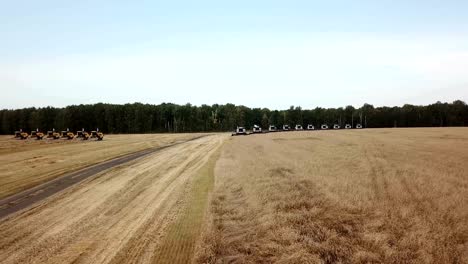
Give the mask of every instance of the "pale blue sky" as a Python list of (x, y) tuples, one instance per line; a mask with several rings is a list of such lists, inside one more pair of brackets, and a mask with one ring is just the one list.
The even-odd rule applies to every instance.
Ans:
[(164, 102), (201, 104), (228, 103), (242, 104), (252, 107), (286, 108), (291, 105), (300, 105), (305, 108), (317, 107), (359, 106), (366, 102), (376, 105), (428, 104), (437, 101), (468, 100), (468, 1), (425, 1), (73, 1), (0, 1), (0, 85), (2, 92), (0, 108), (16, 108), (30, 106), (63, 106), (73, 104), (102, 102), (109, 103), (139, 102), (157, 104)]

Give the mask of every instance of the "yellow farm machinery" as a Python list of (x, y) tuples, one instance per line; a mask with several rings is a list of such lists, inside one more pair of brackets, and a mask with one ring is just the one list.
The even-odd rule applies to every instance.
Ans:
[(26, 132), (22, 131), (22, 129), (18, 130), (20, 131), (15, 131), (15, 138), (20, 138), (18, 139), (24, 140), (28, 138), (29, 136), (30, 135)]
[(103, 140), (104, 135), (101, 131), (100, 133), (98, 128), (96, 131), (91, 131), (91, 138), (96, 138), (98, 140)]
[(47, 136), (46, 137), (50, 139), (59, 139), (60, 137), (60, 133), (56, 132), (54, 128), (52, 131), (48, 131), (47, 134)]
[(43, 139), (45, 135), (44, 133), (39, 131), (39, 129), (35, 129), (37, 130), (31, 132), (31, 138), (34, 138), (38, 140), (42, 140)]
[(67, 131), (62, 131), (61, 134), (61, 138), (64, 138), (70, 140), (74, 138), (75, 136), (73, 132), (69, 131), (69, 129), (65, 130)]
[(91, 138), (91, 134), (85, 131), (84, 128), (80, 131), (77, 131), (77, 136), (75, 137), (80, 138), (83, 140), (89, 140), (87, 139)]
[(19, 131), (15, 131), (14, 138), (16, 138), (24, 140), (30, 137), (30, 138), (40, 140), (44, 138), (51, 139), (64, 139), (71, 140), (77, 138), (77, 139), (81, 138), (83, 140), (87, 140), (91, 138), (95, 138), (97, 140), (103, 140), (104, 134), (97, 129), (96, 131), (86, 132), (83, 128), (81, 131), (77, 131), (76, 134), (72, 132), (68, 129), (60, 132), (56, 132), (55, 129), (51, 130), (46, 133), (41, 132), (37, 129), (29, 134), (21, 129)]

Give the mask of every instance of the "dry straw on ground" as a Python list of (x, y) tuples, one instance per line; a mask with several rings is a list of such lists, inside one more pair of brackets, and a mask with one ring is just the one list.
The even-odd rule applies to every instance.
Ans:
[(155, 134), (151, 135), (106, 135), (104, 141), (60, 140), (41, 140), (41, 141), (29, 139), (25, 141), (12, 139), (12, 136), (0, 136), (0, 198), (10, 195), (55, 178), (63, 174), (106, 160), (137, 151), (153, 147), (162, 146), (173, 143), (177, 141), (185, 140), (199, 136), (198, 134)]
[(219, 263), (400, 263), (468, 263), (468, 130), (464, 128), (438, 129), (392, 129), (277, 133), (273, 134), (233, 138), (226, 144), (215, 170), (216, 181), (211, 210), (212, 223), (204, 238), (204, 246), (198, 257), (198, 262)]
[[(208, 188), (213, 175), (205, 174), (205, 167), (224, 141), (227, 135), (212, 135), (177, 145), (120, 166), (96, 176), (38, 203), (31, 209), (0, 221), (0, 263), (154, 263), (169, 262), (175, 256), (182, 256), (181, 260), (191, 259), (202, 225), (208, 193), (204, 186), (205, 182)], [(180, 247), (171, 248), (163, 244), (173, 242)], [(188, 210), (187, 205), (194, 206), (195, 210)], [(185, 223), (183, 217), (194, 220)], [(173, 226), (182, 228), (175, 231)], [(185, 238), (189, 238), (190, 243), (186, 243)]]
[[(185, 263), (193, 260), (203, 263), (468, 263), (468, 130), (464, 128), (380, 129), (275, 133), (242, 137), (230, 137), (226, 134), (212, 135), (170, 147), (99, 174), (48, 198), (28, 209), (0, 221), (0, 263)], [(36, 175), (41, 180), (113, 156), (136, 150), (191, 138), (198, 135), (144, 135), (128, 136), (118, 135), (99, 143), (65, 142), (49, 144), (8, 140), (0, 149), (1, 161), (0, 193), (10, 193), (37, 183)], [(75, 153), (78, 160), (70, 159)]]

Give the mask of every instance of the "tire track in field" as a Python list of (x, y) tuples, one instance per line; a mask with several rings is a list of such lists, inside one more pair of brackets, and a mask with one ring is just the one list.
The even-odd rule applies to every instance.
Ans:
[(370, 168), (370, 172), (371, 188), (374, 192), (374, 196), (378, 201), (383, 202), (391, 202), (394, 198), (389, 191), (389, 184), (385, 176), (389, 173), (388, 170), (388, 162), (385, 158), (385, 155), (382, 151), (382, 145), (379, 145), (375, 139), (372, 139), (369, 146), (364, 147), (363, 149), (365, 156)]
[(0, 237), (0, 263), (147, 263), (153, 259), (157, 248), (165, 234), (166, 226), (176, 219), (188, 186), (192, 185), (192, 177), (222, 143), (225, 135), (214, 135), (183, 143), (146, 156), (125, 166), (120, 166), (70, 188), (46, 200), (37, 207), (0, 222), (0, 233), (4, 236)]

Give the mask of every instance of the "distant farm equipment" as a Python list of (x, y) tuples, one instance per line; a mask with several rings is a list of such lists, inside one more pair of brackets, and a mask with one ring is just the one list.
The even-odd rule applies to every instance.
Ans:
[(31, 132), (31, 138), (36, 138), (37, 140), (41, 140), (43, 139), (45, 135), (44, 133), (39, 131), (39, 129), (35, 129), (37, 130)]
[(14, 132), (14, 138), (16, 138), (24, 140), (28, 138), (40, 140), (45, 139), (43, 138), (56, 140), (61, 138), (69, 140), (78, 139), (87, 140), (91, 138), (95, 138), (100, 141), (103, 140), (104, 134), (97, 129), (96, 131), (87, 132), (83, 129), (75, 134), (68, 129), (60, 132), (61, 133), (57, 132), (53, 129), (44, 133), (37, 129), (33, 131), (29, 134), (21, 129)]
[(92, 136), (87, 132), (82, 132), (82, 137), (81, 135), (82, 140), (87, 140)]
[(252, 131), (254, 133), (262, 133), (262, 128), (260, 126), (256, 125), (254, 125)]
[(88, 140), (90, 137), (91, 139), (91, 134), (85, 131), (83, 127), (81, 131), (77, 131), (76, 133), (76, 137), (77, 139)]
[(70, 140), (74, 138), (75, 137), (74, 133), (73, 133), (67, 129), (66, 131), (62, 131), (61, 134), (61, 138), (64, 138)]
[(95, 131), (91, 131), (91, 138), (96, 138), (98, 140), (103, 140), (104, 134), (98, 131), (100, 130), (98, 129)]
[(76, 138), (83, 138), (84, 129), (80, 130), (82, 131), (77, 131), (76, 134)]
[(14, 132), (14, 138), (20, 139), (23, 140), (27, 139), (29, 136), (30, 135), (26, 132), (25, 132), (21, 129), (19, 130)]
[(52, 131), (48, 131), (47, 134), (47, 138), (52, 139), (58, 139), (60, 138), (60, 134), (53, 129)]
[(14, 137), (16, 138), (23, 139), (23, 140), (28, 138), (29, 134), (25, 132), (22, 131), (22, 129), (18, 130), (20, 131), (15, 131), (15, 135)]
[(247, 135), (246, 129), (243, 127), (238, 126), (235, 131), (232, 135), (232, 136), (241, 135)]
[[(291, 130), (290, 126), (286, 124), (282, 126), (282, 130), (277, 128), (275, 125), (270, 125), (268, 126), (268, 130), (262, 132), (262, 128), (258, 125), (254, 125), (251, 132), (247, 132), (245, 128), (244, 127), (240, 127), (238, 126), (234, 132), (232, 134), (233, 136), (240, 135), (247, 135), (259, 133), (263, 133), (283, 131), (286, 132)], [(308, 124), (305, 128), (301, 125), (297, 123), (292, 130), (293, 131), (300, 131), (304, 130), (308, 131), (312, 131), (316, 130), (316, 127), (312, 124)], [(331, 127), (335, 130), (349, 129), (353, 129), (353, 126), (349, 124), (345, 124), (343, 128), (341, 125), (337, 123), (336, 123)], [(327, 124), (323, 124), (319, 126), (318, 125), (317, 129), (322, 130), (328, 130), (329, 126)], [(355, 128), (357, 129), (361, 129), (362, 128), (361, 124), (357, 124)]]

